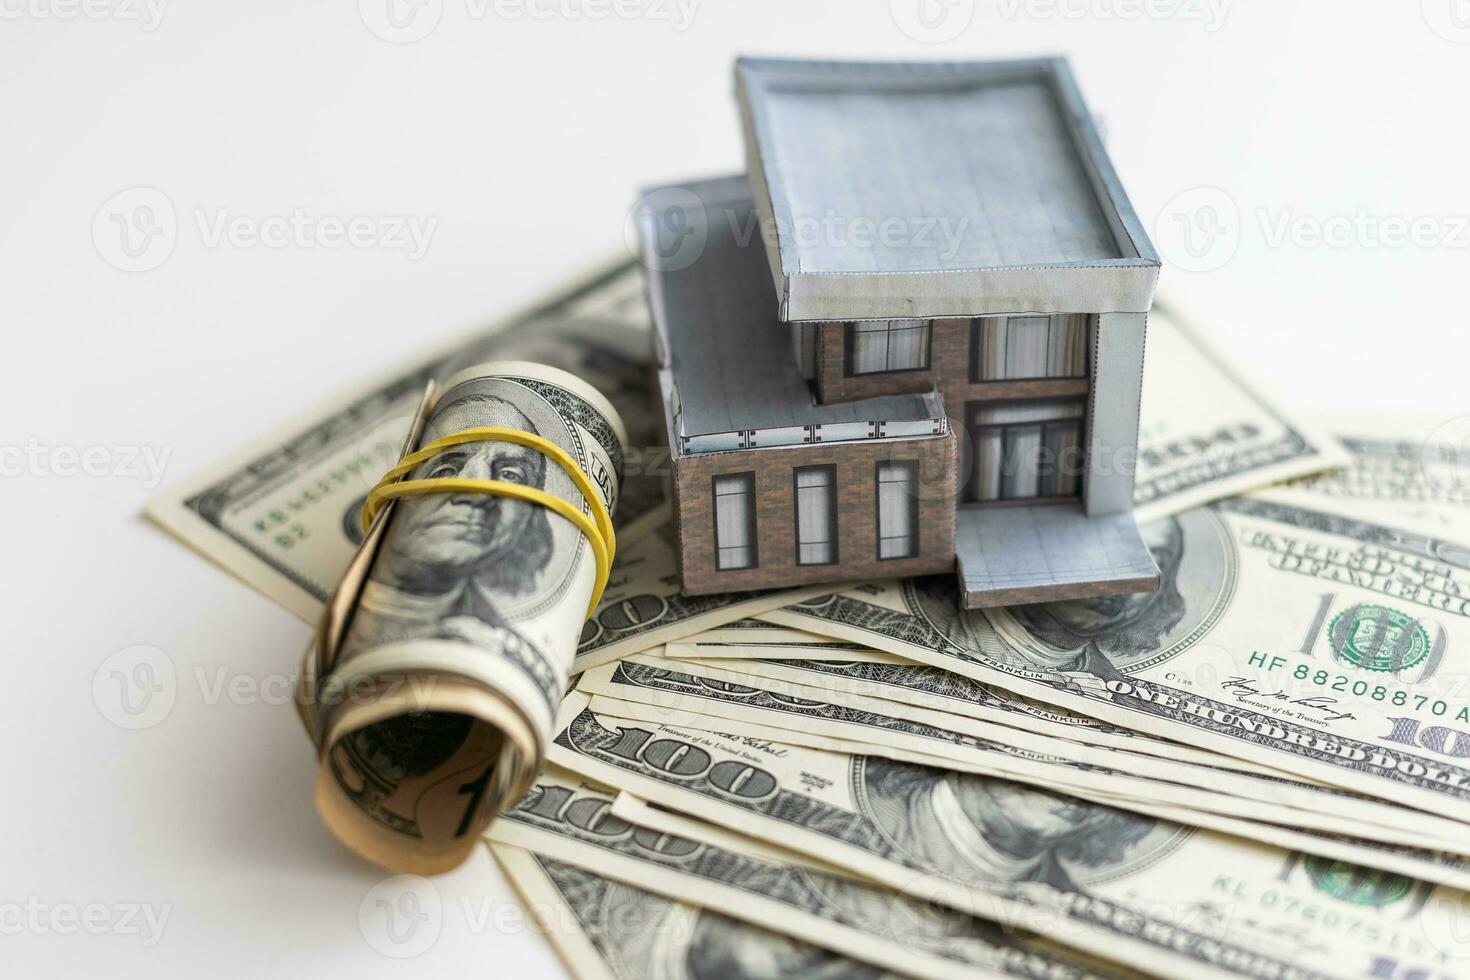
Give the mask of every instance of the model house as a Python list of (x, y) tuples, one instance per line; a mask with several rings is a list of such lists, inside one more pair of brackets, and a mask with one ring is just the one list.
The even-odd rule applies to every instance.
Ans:
[(749, 174), (652, 190), (640, 215), (673, 467), (673, 494), (684, 588), (695, 593), (936, 573), (956, 573), (966, 607), (1151, 591), (1159, 575), (1130, 513), (1146, 323), (1160, 264), (1114, 173), (1065, 62), (869, 64), (740, 60), (736, 72)]

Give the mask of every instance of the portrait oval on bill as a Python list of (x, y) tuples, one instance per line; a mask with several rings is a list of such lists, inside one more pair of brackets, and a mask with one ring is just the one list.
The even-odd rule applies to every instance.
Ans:
[(604, 925), (607, 936), (619, 939), (602, 950), (625, 980), (783, 980), (797, 976), (821, 980), (878, 980), (885, 972), (799, 940), (762, 929), (706, 909), (673, 903), (631, 887), (608, 881), (595, 916)]
[(1174, 851), (1192, 833), (1185, 827), (1003, 779), (926, 767), (869, 756), (858, 763), (855, 774), (860, 810), (910, 866), (963, 884), (984, 883), (986, 890), (1031, 884), (1073, 892), (1133, 874), (1156, 863)]
[(875, 887), (861, 880), (796, 868), (791, 875), (801, 881), (812, 901), (819, 903), (832, 918), (855, 926), (867, 934), (910, 945), (923, 942), (939, 952), (955, 950), (957, 942), (972, 940), (977, 951), (1006, 942), (1002, 927), (993, 922), (882, 887)]
[[(384, 550), (415, 582), (414, 593), (431, 595), (467, 589), (507, 621), (520, 621), (555, 603), (568, 587), (587, 544), (578, 528), (538, 504), (491, 494), (438, 494), (402, 501), (389, 532), (395, 540)], [(577, 431), (543, 398), (511, 379), (488, 377), (463, 382), (444, 394), (435, 409), (425, 440), (477, 427), (508, 427), (539, 435), (567, 449), (574, 459), (585, 460), (586, 450)], [(586, 511), (581, 493), (564, 471), (537, 449), (501, 441), (480, 441), (449, 448), (417, 467), (411, 479), (450, 477), (501, 481), (540, 489)]]
[(1152, 667), (1184, 652), (1199, 641), (1219, 619), (1234, 592), (1238, 576), (1238, 555), (1227, 525), (1213, 509), (1203, 508), (1147, 524), (1140, 529), (1161, 572), (1158, 591), (1020, 606), (988, 611), (957, 611), (952, 597), (936, 594), (943, 587), (925, 583), (913, 587), (907, 601), (935, 629), (965, 650), (977, 652), (1002, 668), (1019, 674), (1043, 677), (1060, 672), (1085, 672), (1107, 679)]

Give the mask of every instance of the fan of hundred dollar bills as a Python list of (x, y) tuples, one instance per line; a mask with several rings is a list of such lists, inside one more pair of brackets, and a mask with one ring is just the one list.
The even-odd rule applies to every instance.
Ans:
[[(1140, 441), (1138, 514), (1163, 577), (1156, 594), (957, 612), (952, 579), (890, 581), (831, 595), (812, 589), (683, 597), (662, 502), (661, 410), (650, 388), (648, 323), (637, 268), (622, 264), (567, 289), (537, 308), (364, 387), (154, 503), (150, 515), (180, 537), (323, 631), (308, 652), (297, 693), (317, 757), (317, 807), (339, 838), (380, 865), (424, 875), (454, 866), (484, 840), (576, 975), (597, 978), (823, 976), (1191, 976), (1435, 978), (1470, 975), (1470, 454), (1416, 419), (1309, 423), (1241, 376), (1162, 302), (1151, 316)], [(449, 435), (486, 428), (528, 435), (462, 442), (431, 454), (408, 477), (520, 485), (527, 493), (442, 492), (393, 500), (365, 534), (360, 517), (374, 484), (409, 451)], [(616, 536), (595, 530), (600, 507), (613, 513)]]

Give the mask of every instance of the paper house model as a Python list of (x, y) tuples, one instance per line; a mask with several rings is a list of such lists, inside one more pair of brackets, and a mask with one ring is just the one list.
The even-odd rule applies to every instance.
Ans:
[(1160, 264), (1110, 164), (1064, 60), (961, 64), (821, 63), (742, 59), (735, 71), (749, 175), (667, 186), (647, 192), (639, 216), (673, 469), (673, 498), (684, 589), (693, 594), (935, 573), (955, 574), (966, 607), (1100, 596), (1157, 589), (1158, 572), (1130, 513), (1147, 317)]

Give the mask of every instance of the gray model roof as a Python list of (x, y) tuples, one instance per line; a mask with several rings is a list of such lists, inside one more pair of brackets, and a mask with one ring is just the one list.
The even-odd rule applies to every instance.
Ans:
[[(747, 159), (762, 217), (774, 227), (771, 261), (788, 319), (850, 319), (980, 315), (997, 312), (1110, 312), (1147, 310), (1157, 258), (1113, 172), (1064, 61), (945, 63), (841, 63), (740, 59), (735, 74), (746, 129)], [(1003, 275), (1017, 270), (1048, 271), (1049, 275)]]
[[(780, 323), (748, 183), (744, 177), (728, 177), (648, 190), (643, 199), (649, 206), (640, 216), (651, 303), (660, 340), (663, 381), (678, 451), (692, 453), (864, 439), (931, 435), (948, 430), (937, 394), (889, 396), (835, 404), (817, 404), (809, 385), (797, 368), (789, 325)], [(674, 228), (700, 246), (682, 255), (659, 250), (659, 231)]]

